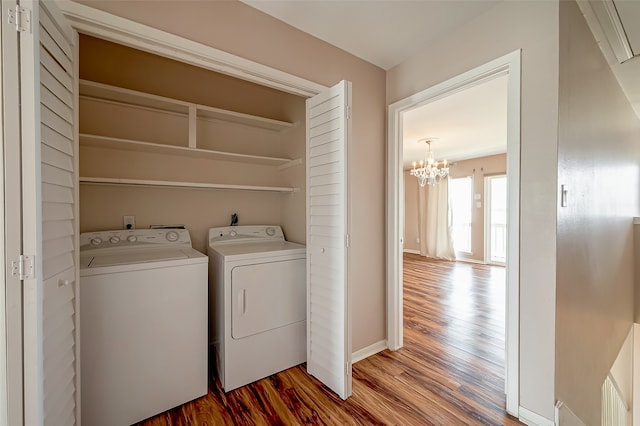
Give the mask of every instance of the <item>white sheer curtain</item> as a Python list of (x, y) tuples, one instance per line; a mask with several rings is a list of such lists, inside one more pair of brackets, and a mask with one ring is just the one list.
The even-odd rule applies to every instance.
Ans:
[(437, 184), (433, 186), (426, 185), (418, 188), (418, 197), (420, 248), (420, 254), (423, 256), (448, 260), (456, 260), (451, 227), (451, 212), (448, 194), (449, 179), (448, 177)]

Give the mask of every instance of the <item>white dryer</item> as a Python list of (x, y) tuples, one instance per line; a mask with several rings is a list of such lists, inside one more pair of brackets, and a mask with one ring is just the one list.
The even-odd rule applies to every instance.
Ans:
[(207, 331), (207, 256), (193, 249), (188, 230), (144, 229), (81, 233), (80, 305), (81, 361), (81, 403), (83, 424), (95, 426), (123, 426), (135, 423), (206, 394), (208, 390), (207, 369), (208, 358)]
[(226, 392), (302, 363), (306, 361), (306, 247), (302, 245), (286, 241), (280, 226), (229, 226), (209, 229), (209, 251), (210, 338), (215, 347), (218, 375), (223, 388)]

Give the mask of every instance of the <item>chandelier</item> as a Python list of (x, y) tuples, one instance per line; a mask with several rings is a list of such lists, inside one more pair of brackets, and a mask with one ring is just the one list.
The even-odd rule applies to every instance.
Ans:
[(438, 183), (449, 174), (449, 169), (447, 161), (445, 160), (441, 163), (435, 161), (435, 156), (431, 149), (431, 139), (422, 139), (417, 142), (424, 142), (429, 146), (425, 155), (425, 160), (420, 160), (417, 164), (414, 160), (410, 175), (415, 176), (418, 180), (419, 185), (423, 187), (427, 184), (432, 186)]

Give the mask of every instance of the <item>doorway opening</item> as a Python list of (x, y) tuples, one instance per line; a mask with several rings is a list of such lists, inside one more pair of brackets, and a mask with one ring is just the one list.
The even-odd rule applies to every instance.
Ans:
[(519, 359), (519, 249), (520, 127), (520, 51), (516, 51), (390, 105), (389, 110), (388, 169), (387, 191), (388, 195), (387, 214), (387, 313), (387, 344), (390, 349), (397, 350), (403, 346), (403, 273), (402, 268), (403, 246), (405, 242), (404, 215), (403, 141), (404, 134), (403, 119), (405, 114), (419, 107), (500, 76), (507, 76), (507, 153), (506, 166), (508, 179), (507, 258), (505, 264), (506, 287), (505, 306), (505, 383), (507, 412), (517, 417), (519, 401), (518, 363)]

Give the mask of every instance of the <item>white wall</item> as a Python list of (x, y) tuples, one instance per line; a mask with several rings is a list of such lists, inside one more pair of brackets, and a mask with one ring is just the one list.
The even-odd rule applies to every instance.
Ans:
[(554, 418), (555, 296), (557, 157), (558, 51), (558, 1), (533, 1), (501, 2), (492, 9), (389, 71), (387, 75), (387, 103), (390, 104), (515, 50), (522, 49), (521, 134), (521, 205), (520, 326), (520, 405), (550, 420)]

